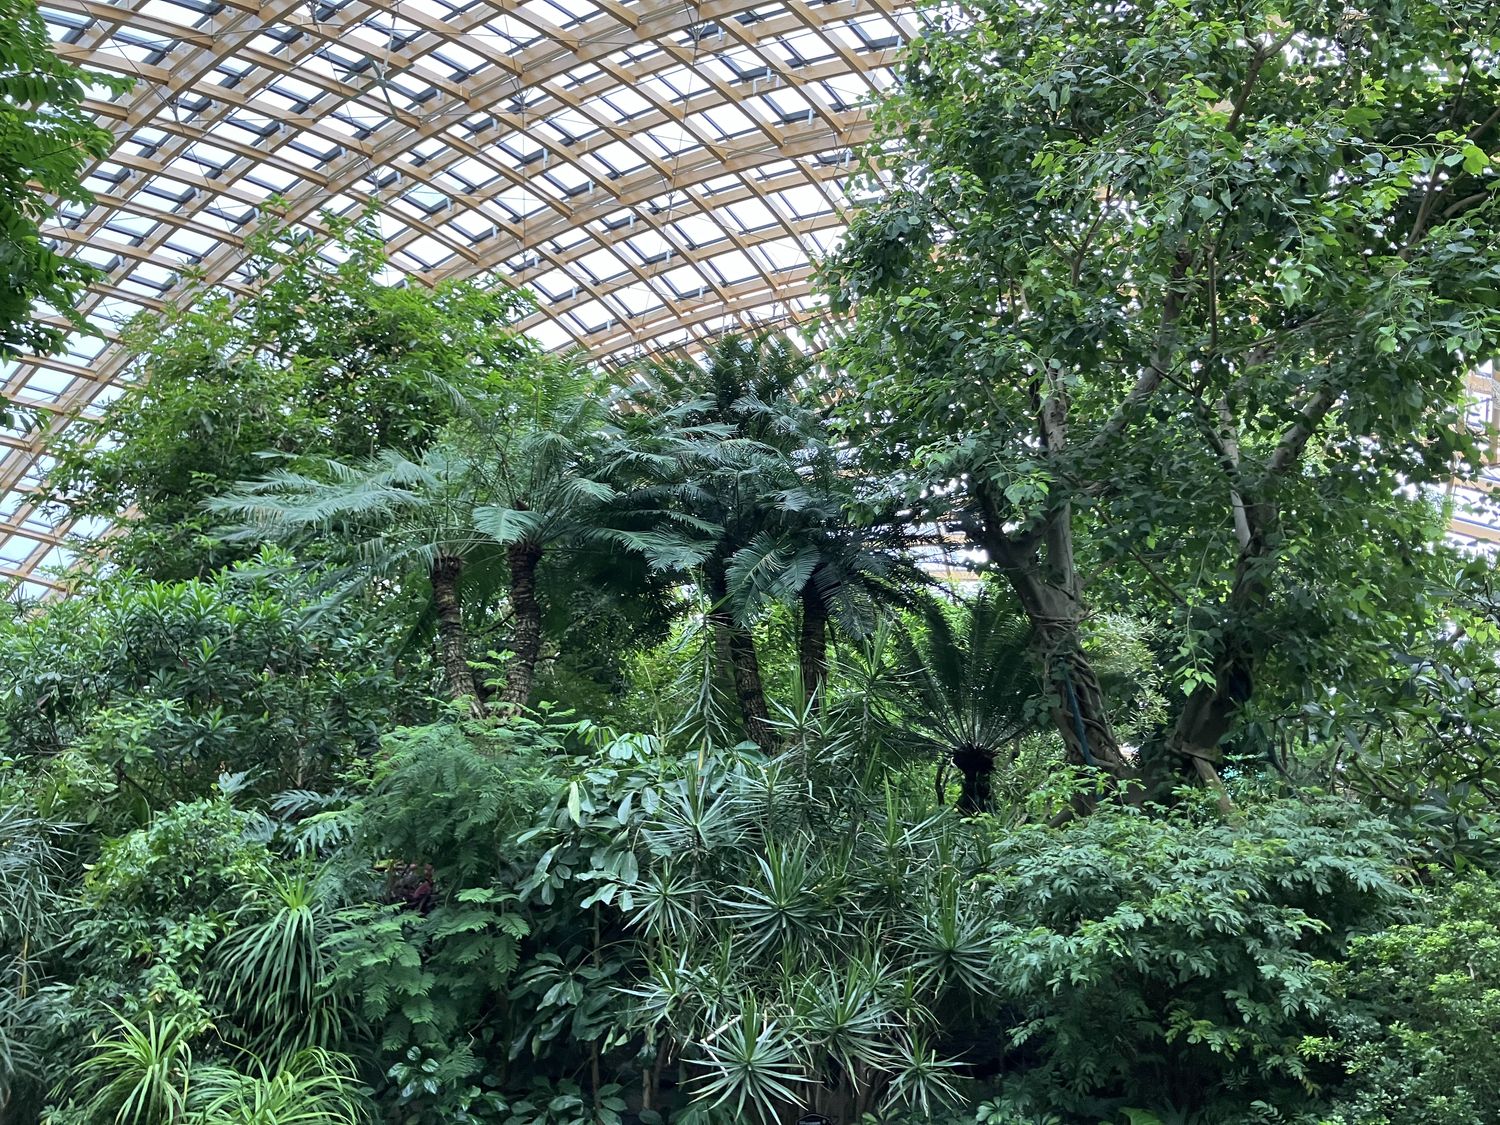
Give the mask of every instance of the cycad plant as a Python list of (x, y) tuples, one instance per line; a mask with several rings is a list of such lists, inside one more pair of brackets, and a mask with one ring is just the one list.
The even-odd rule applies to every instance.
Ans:
[(602, 511), (614, 492), (602, 477), (608, 433), (604, 394), (597, 377), (575, 361), (538, 356), (509, 392), (469, 403), (465, 419), (415, 459), (390, 449), (354, 466), (327, 462), (322, 473), (279, 472), (211, 502), (212, 509), (248, 522), (251, 533), (300, 540), (314, 533), (344, 540), (353, 551), (359, 576), (429, 581), (444, 671), (452, 695), (469, 698), (477, 715), (485, 710), (469, 661), (461, 598), (465, 573), (504, 557), (511, 616), (510, 658), (500, 699), (517, 708), (528, 701), (541, 649), (542, 610), (537, 593), (537, 569), (551, 548), (586, 544), (619, 548), (619, 537), (606, 532)]
[(930, 605), (920, 626), (905, 632), (898, 644), (909, 711), (906, 721), (911, 734), (922, 747), (941, 756), (958, 770), (961, 783), (958, 810), (973, 815), (991, 806), (993, 773), (998, 759), (1038, 726), (1042, 691), (1028, 652), (1028, 628), (1024, 620), (986, 589), (953, 610), (935, 602)]
[(468, 657), (459, 586), (466, 566), (496, 547), (492, 539), (475, 526), (475, 512), (486, 500), (484, 469), (461, 442), (450, 439), (436, 442), (415, 458), (390, 449), (352, 465), (329, 460), (310, 471), (279, 470), (256, 482), (244, 482), (236, 491), (208, 502), (210, 510), (245, 521), (244, 534), (300, 542), (313, 535), (335, 540), (352, 551), (354, 582), (380, 577), (403, 581), (428, 580), (436, 619), (441, 661), (448, 689), (455, 698), (468, 698), (477, 715), (483, 708)]
[(600, 376), (574, 357), (549, 357), (539, 360), (529, 378), (512, 393), (483, 407), (494, 412), (474, 417), (474, 456), (485, 472), (486, 502), (474, 511), (475, 527), (504, 548), (509, 578), (508, 594), (513, 623), (510, 644), (512, 656), (501, 700), (518, 708), (528, 702), (541, 649), (543, 611), (537, 591), (537, 571), (549, 553), (582, 550), (620, 551), (629, 538), (611, 530), (607, 507), (616, 495), (609, 479), (621, 442), (609, 419), (607, 389)]
[(801, 685), (814, 712), (818, 709), (829, 672), (829, 627), (858, 642), (871, 637), (881, 619), (896, 607), (917, 605), (918, 591), (930, 582), (910, 551), (911, 540), (896, 522), (862, 521), (854, 517), (855, 497), (837, 471), (831, 449), (822, 451), (823, 467), (805, 472), (803, 482), (776, 495), (765, 530), (731, 557), (728, 569), (730, 603), (737, 623), (748, 627), (772, 604), (783, 604), (798, 612), (797, 654)]

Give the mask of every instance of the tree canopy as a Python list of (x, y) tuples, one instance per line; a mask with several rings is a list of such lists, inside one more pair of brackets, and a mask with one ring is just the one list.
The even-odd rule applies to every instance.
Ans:
[[(1074, 759), (1129, 774), (1079, 634), (1091, 607), (1115, 598), (1170, 623), (1181, 702), (1163, 745), (1210, 772), (1220, 743), (1274, 659), (1295, 679), (1319, 685), (1352, 646), (1387, 644), (1434, 536), (1429, 502), (1406, 497), (1475, 466), (1474, 440), (1463, 420), (1466, 376), (1497, 350), (1496, 107), (1494, 16), (1484, 4), (1248, 6), (1208, 16), (1191, 4), (980, 3), (912, 45), (899, 91), (880, 108), (882, 183), (829, 266), (836, 307), (856, 311), (843, 352), (863, 394), (850, 425), (907, 473), (912, 502), (959, 525), (1026, 608), (1056, 701), (1055, 722)], [(1329, 603), (1353, 608), (1363, 628), (1329, 627)]]
[(1483, 434), (1467, 416), (1467, 386), (1499, 344), (1500, 9), (1463, 0), (1345, 6), (985, 0), (932, 10), (879, 107), (848, 235), (823, 265), (830, 310), (811, 334), (761, 327), (622, 366), (543, 350), (517, 327), (536, 303), (503, 282), (390, 285), (374, 213), (311, 239), (264, 215), (245, 292), (204, 284), (124, 333), (140, 378), (85, 439), (58, 449), (53, 501), (118, 521), (60, 599), (0, 614), (0, 1117), (49, 1125), (1500, 1125), (1500, 1074), (1492, 1047), (1500, 988), (1500, 623), (1491, 556), (1446, 542), (1446, 486), (1476, 473)]

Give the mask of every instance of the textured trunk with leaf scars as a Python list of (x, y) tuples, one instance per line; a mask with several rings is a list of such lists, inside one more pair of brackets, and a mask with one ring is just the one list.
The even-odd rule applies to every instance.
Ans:
[(727, 579), (722, 564), (711, 564), (705, 568), (706, 585), (712, 603), (707, 616), (714, 630), (721, 658), (727, 660), (734, 684), (737, 700), (748, 738), (764, 749), (770, 749), (774, 743), (774, 733), (770, 724), (754, 638), (750, 631), (735, 622), (728, 604)]
[(442, 553), (433, 563), (430, 572), (442, 664), (447, 685), (454, 699), (467, 698), (471, 701), (471, 709), (476, 716), (482, 715), (484, 709), (467, 655), (467, 644), (458, 592), (458, 586), (462, 571), (462, 558)]
[(961, 783), (957, 810), (964, 815), (976, 815), (988, 811), (992, 805), (992, 788), (996, 757), (993, 750), (976, 745), (966, 745), (955, 748), (952, 755), (953, 763), (960, 773)]
[(804, 690), (815, 713), (820, 708), (822, 689), (828, 675), (827, 645), (828, 608), (820, 592), (810, 580), (800, 593), (802, 613), (799, 636), (799, 664)]
[(543, 552), (541, 545), (531, 543), (513, 543), (506, 549), (510, 575), (510, 596), (513, 624), (510, 648), (512, 654), (505, 685), (499, 696), (504, 703), (517, 707), (524, 707), (530, 698), (541, 647), (541, 609), (536, 592), (536, 574)]

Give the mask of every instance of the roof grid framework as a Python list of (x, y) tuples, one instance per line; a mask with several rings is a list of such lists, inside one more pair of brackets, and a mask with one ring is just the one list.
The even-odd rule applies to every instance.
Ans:
[(64, 251), (104, 271), (82, 310), (101, 337), (75, 339), (66, 353), (0, 366), (0, 393), (13, 402), (47, 410), (40, 427), (0, 433), (0, 576), (23, 579), (32, 594), (52, 584), (46, 572), (70, 561), (69, 534), (99, 531), (50, 521), (33, 500), (47, 466), (43, 445), (75, 418), (92, 416), (117, 392), (128, 361), (115, 339), (122, 321), (169, 299), (187, 266), (214, 282), (239, 287), (244, 238), (262, 203), (279, 196), (292, 223), (319, 230), (323, 211), (344, 215), (378, 203), (393, 268), (425, 283), (494, 272), (536, 291), (543, 309), (527, 326), (548, 346), (580, 345), (603, 359), (701, 339), (722, 327), (794, 319), (811, 307), (810, 261), (837, 237), (850, 150), (868, 135), (863, 105), (889, 81), (894, 54), (918, 26), (908, 0), (119, 0), (55, 0), (42, 6), (60, 55), (85, 67), (136, 78), (131, 91), (90, 106), (116, 139), (112, 152), (89, 171), (93, 206), (65, 208), (48, 232)]

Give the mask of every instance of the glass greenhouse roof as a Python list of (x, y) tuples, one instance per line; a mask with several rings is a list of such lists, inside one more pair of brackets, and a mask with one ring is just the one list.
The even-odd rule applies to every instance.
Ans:
[(76, 338), (67, 353), (0, 367), (6, 398), (47, 412), (42, 427), (0, 432), (0, 573), (42, 593), (50, 570), (68, 564), (70, 538), (103, 529), (53, 523), (33, 499), (48, 467), (42, 443), (116, 394), (126, 358), (112, 340), (124, 320), (169, 298), (184, 267), (234, 287), (247, 228), (268, 197), (286, 199), (291, 221), (317, 230), (322, 211), (346, 215), (378, 202), (393, 267), (424, 283), (494, 272), (534, 291), (543, 310), (527, 326), (548, 346), (580, 345), (602, 359), (699, 339), (724, 327), (795, 319), (811, 306), (810, 259), (829, 247), (841, 227), (842, 180), (851, 171), (851, 148), (866, 137), (865, 102), (890, 79), (889, 65), (916, 25), (906, 0), (664, 2), (625, 0), (63, 0), (42, 6), (60, 55), (79, 65), (136, 79), (130, 92), (92, 104), (116, 144), (85, 181), (96, 203), (66, 210), (48, 230), (64, 251), (104, 270), (83, 311), (104, 338)]
[[(542, 309), (527, 326), (549, 347), (577, 345), (604, 359), (701, 339), (723, 328), (795, 320), (812, 306), (810, 262), (837, 238), (852, 148), (867, 137), (866, 102), (891, 79), (890, 66), (918, 23), (910, 0), (329, 0), (60, 0), (42, 7), (61, 55), (88, 68), (135, 78), (131, 91), (92, 104), (115, 138), (113, 152), (90, 170), (93, 206), (68, 208), (48, 230), (64, 252), (92, 262), (105, 273), (83, 310), (102, 338), (76, 337), (65, 354), (0, 366), (4, 397), (45, 411), (40, 427), (0, 430), (0, 575), (39, 595), (73, 556), (68, 545), (106, 529), (53, 519), (35, 500), (49, 466), (44, 443), (76, 419), (95, 413), (117, 390), (127, 359), (113, 341), (124, 320), (169, 298), (185, 267), (232, 287), (239, 284), (243, 241), (260, 205), (274, 196), (286, 201), (290, 221), (317, 230), (324, 211), (349, 215), (377, 202), (394, 268), (423, 283), (493, 272), (535, 291)], [(1457, 488), (1454, 534), (1476, 544), (1500, 541), (1486, 501), (1500, 483), (1500, 468)], [(1500, 420), (1489, 372), (1474, 376), (1471, 424), (1492, 434)]]

